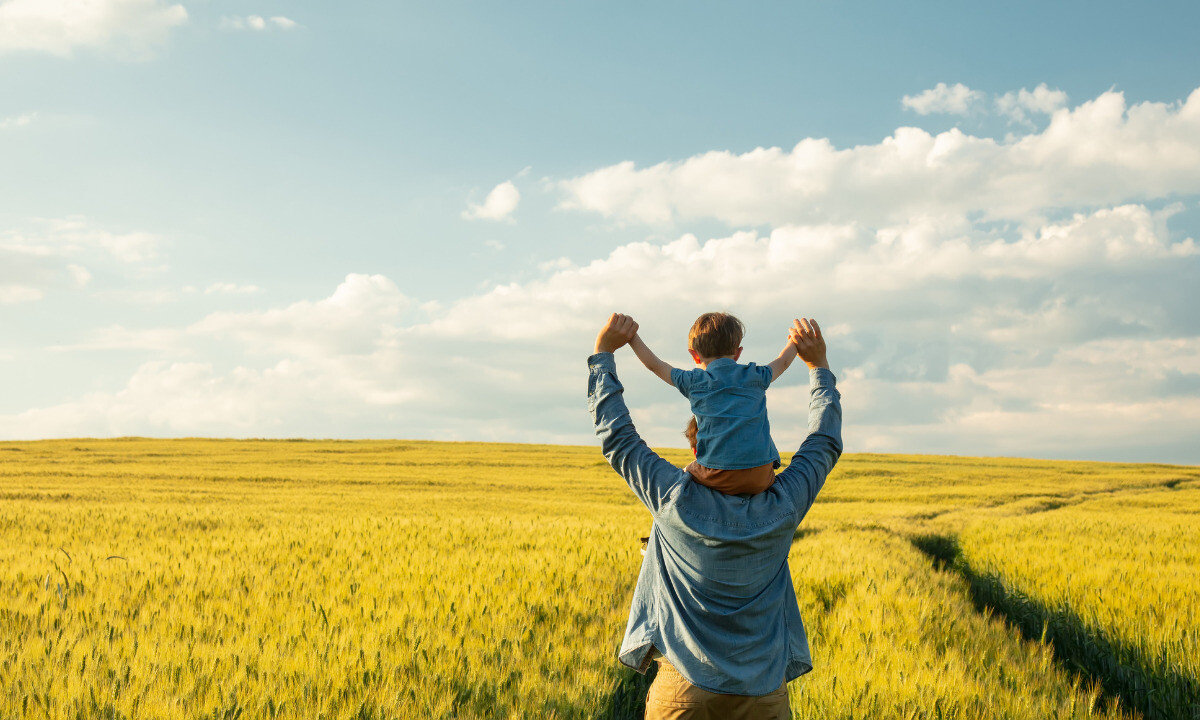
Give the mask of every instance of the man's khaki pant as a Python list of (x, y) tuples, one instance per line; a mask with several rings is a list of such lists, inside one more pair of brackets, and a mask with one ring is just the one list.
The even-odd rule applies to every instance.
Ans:
[(694, 686), (689, 682), (669, 663), (659, 660), (659, 669), (647, 695), (645, 720), (790, 720), (791, 715), (786, 682), (773, 692), (763, 696), (730, 695), (713, 693)]

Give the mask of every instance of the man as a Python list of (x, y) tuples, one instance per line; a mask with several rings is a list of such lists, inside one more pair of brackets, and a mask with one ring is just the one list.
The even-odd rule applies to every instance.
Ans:
[(842, 452), (840, 398), (826, 358), (825, 344), (815, 321), (797, 320), (791, 332), (799, 356), (810, 368), (809, 434), (769, 490), (754, 496), (728, 496), (691, 481), (687, 474), (648, 449), (631, 422), (612, 353), (629, 342), (637, 332), (637, 324), (628, 316), (613, 313), (596, 338), (595, 353), (589, 359), (589, 406), (605, 457), (655, 518), (631, 605), (630, 616), (618, 658), (643, 674), (655, 658), (661, 666), (647, 697), (646, 720), (673, 718), (693, 720), (784, 719), (791, 717), (786, 683), (812, 669), (806, 634), (799, 613), (787, 561), (794, 533)]

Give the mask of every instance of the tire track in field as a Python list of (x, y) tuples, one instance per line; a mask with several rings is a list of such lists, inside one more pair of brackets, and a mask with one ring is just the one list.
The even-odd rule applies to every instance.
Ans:
[[(938, 571), (957, 574), (966, 580), (972, 603), (978, 612), (998, 614), (1027, 639), (1036, 642), (1050, 642), (1055, 649), (1055, 660), (1069, 672), (1078, 674), (1100, 686), (1103, 701), (1134, 709), (1147, 720), (1200, 720), (1200, 686), (1196, 680), (1178, 672), (1155, 670), (1150, 662), (1134, 649), (1107, 637), (1098, 630), (1089, 628), (1082, 618), (1068, 607), (1051, 607), (1007, 584), (1002, 576), (991, 573), (980, 573), (967, 563), (960, 549), (957, 535), (929, 533), (908, 536), (908, 540), (931, 560)], [(1134, 658), (1133, 664), (1125, 665), (1117, 659)]]

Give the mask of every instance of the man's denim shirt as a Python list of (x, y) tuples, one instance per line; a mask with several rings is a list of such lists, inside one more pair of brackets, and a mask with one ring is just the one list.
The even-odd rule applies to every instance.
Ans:
[(597, 353), (589, 358), (589, 406), (605, 457), (655, 518), (632, 601), (626, 633), (619, 652), (620, 662), (645, 673), (653, 646), (693, 685), (719, 694), (764, 695), (812, 669), (806, 633), (799, 612), (787, 560), (797, 526), (808, 511), (841, 453), (841, 408), (833, 374), (827, 369), (810, 370), (809, 434), (769, 490), (754, 496), (728, 496), (694, 482), (687, 474), (650, 450), (632, 425), (612, 353)]

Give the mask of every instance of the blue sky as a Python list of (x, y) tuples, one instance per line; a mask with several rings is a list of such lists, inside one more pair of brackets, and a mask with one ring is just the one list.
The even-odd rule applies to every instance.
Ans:
[[(1196, 4), (1010, 3), (981, 8), (932, 3), (364, 3), (0, 0), (0, 369), (9, 380), (0, 396), (0, 437), (144, 435), (416, 437), (589, 443), (582, 397), (583, 358), (596, 326), (612, 309), (633, 313), (661, 355), (683, 364), (686, 327), (699, 311), (722, 306), (748, 321), (747, 354), (769, 360), (793, 315), (823, 318), (846, 398), (849, 450), (1200, 462), (1200, 326), (1189, 317), (1197, 303), (1200, 161), (1200, 50), (1190, 35), (1200, 19)], [(636, 365), (632, 356), (620, 358), (639, 426), (655, 443), (679, 445), (685, 401)], [(804, 375), (794, 372), (773, 389), (769, 404), (779, 446), (802, 428)]]

